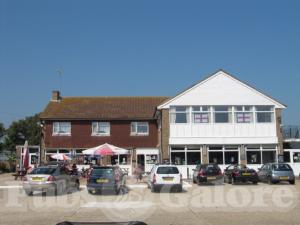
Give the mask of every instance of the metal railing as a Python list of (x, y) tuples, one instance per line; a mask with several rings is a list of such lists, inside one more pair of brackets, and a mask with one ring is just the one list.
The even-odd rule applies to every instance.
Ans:
[(283, 126), (282, 128), (283, 134), (283, 138), (286, 139), (300, 139), (300, 126)]

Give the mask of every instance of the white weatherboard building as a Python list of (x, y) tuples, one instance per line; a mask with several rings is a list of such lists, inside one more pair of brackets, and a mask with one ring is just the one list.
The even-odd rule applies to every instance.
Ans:
[[(257, 169), (264, 163), (277, 161), (278, 155), (283, 153), (282, 146), (282, 136), (280, 127), (281, 119), (281, 111), (286, 106), (254, 88), (246, 84), (229, 74), (221, 70), (157, 107), (161, 111), (162, 117), (161, 125), (162, 127), (162, 135), (161, 142), (163, 159), (168, 159), (173, 163), (178, 165), (182, 172), (184, 177), (190, 177), (193, 169), (198, 163), (218, 163), (223, 170), (229, 164), (242, 163)], [(167, 121), (169, 129), (165, 129)]]

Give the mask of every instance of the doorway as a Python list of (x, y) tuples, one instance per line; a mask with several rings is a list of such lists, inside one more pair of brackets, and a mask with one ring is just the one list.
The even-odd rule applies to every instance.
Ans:
[(137, 156), (137, 165), (141, 165), (141, 167), (144, 173), (145, 167), (145, 155), (144, 154), (140, 154), (138, 155)]

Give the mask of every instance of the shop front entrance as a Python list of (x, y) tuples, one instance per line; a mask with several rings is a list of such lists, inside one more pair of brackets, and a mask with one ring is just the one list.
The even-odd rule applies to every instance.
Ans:
[(141, 166), (142, 170), (146, 173), (151, 171), (152, 167), (159, 162), (159, 150), (157, 149), (150, 149), (144, 148), (146, 149), (136, 149), (136, 158), (137, 164)]

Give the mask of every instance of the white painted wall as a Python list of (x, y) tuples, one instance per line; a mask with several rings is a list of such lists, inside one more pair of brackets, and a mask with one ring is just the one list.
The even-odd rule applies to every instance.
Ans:
[(168, 108), (172, 105), (173, 106), (198, 105), (260, 105), (273, 105), (277, 108), (284, 108), (284, 106), (267, 96), (247, 85), (237, 80), (231, 76), (227, 74), (220, 70), (219, 72), (202, 82), (201, 82), (190, 89), (175, 97), (167, 103), (160, 106), (157, 108)]
[(172, 144), (246, 144), (257, 143), (261, 144), (268, 143), (278, 143), (278, 139), (276, 133), (276, 123), (256, 124), (194, 124), (170, 124), (170, 136), (169, 143)]

